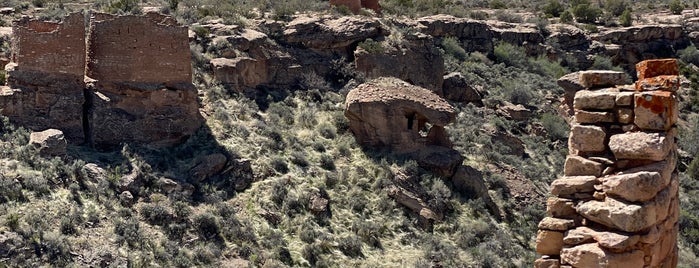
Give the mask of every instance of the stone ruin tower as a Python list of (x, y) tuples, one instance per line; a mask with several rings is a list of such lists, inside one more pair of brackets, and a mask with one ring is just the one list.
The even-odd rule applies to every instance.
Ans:
[(534, 262), (536, 267), (676, 267), (678, 251), (677, 244), (679, 208), (678, 195), (677, 153), (675, 137), (677, 133), (678, 106), (676, 92), (680, 85), (677, 61), (672, 59), (642, 61), (636, 65), (638, 80), (634, 85), (614, 85), (624, 79), (624, 73), (605, 71), (584, 71), (566, 76), (571, 84), (577, 84), (581, 89), (574, 94), (574, 120), (569, 139), (570, 153), (565, 162), (564, 176), (554, 181), (551, 186), (551, 196), (547, 202), (547, 217), (540, 222), (536, 240), (536, 251), (543, 256)]
[(13, 23), (12, 60), (5, 68), (7, 76), (7, 85), (0, 87), (0, 111), (14, 122), (35, 131), (53, 128), (62, 130), (69, 141), (75, 143), (85, 142), (100, 145), (117, 145), (123, 142), (144, 143), (155, 145), (169, 145), (180, 141), (192, 134), (201, 126), (202, 120), (198, 112), (197, 89), (192, 85), (191, 56), (189, 48), (187, 28), (179, 25), (172, 18), (155, 13), (148, 13), (142, 16), (117, 16), (92, 12), (87, 33), (85, 15), (79, 12), (68, 15), (62, 22), (47, 22), (25, 17)]

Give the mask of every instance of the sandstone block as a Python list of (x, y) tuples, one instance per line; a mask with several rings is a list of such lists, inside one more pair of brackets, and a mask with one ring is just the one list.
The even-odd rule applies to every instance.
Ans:
[(644, 255), (642, 251), (638, 250), (627, 253), (612, 253), (601, 248), (595, 243), (591, 243), (563, 249), (561, 253), (561, 257), (562, 261), (567, 263), (576, 268), (591, 268), (606, 267), (610, 268), (633, 267), (644, 267)]
[(563, 232), (552, 231), (546, 230), (539, 230), (537, 234), (536, 243), (536, 252), (543, 255), (559, 255), (563, 246)]
[(587, 123), (610, 123), (615, 122), (615, 115), (610, 112), (595, 112), (591, 111), (577, 110), (575, 113), (575, 121), (582, 124)]
[(617, 159), (628, 159), (647, 160), (660, 161), (664, 160), (674, 145), (674, 138), (672, 134), (655, 133), (633, 132), (613, 135), (610, 137), (609, 146), (612, 152)]
[(574, 108), (581, 110), (606, 110), (614, 108), (616, 101), (616, 97), (618, 93), (610, 90), (583, 90), (579, 91), (575, 94), (574, 101)]
[(640, 81), (647, 78), (655, 77), (661, 75), (679, 75), (679, 69), (678, 64), (676, 59), (653, 59), (651, 60), (645, 60), (640, 62), (636, 64), (637, 76)]
[(540, 221), (538, 225), (538, 228), (543, 230), (560, 231), (565, 231), (575, 226), (575, 224), (574, 220), (568, 219), (563, 219), (551, 217), (546, 217)]
[(603, 166), (601, 163), (584, 158), (579, 156), (569, 155), (566, 159), (564, 166), (564, 175), (569, 176), (600, 176), (603, 168)]
[(569, 141), (570, 148), (584, 152), (600, 152), (605, 150), (605, 143), (604, 143), (606, 135), (605, 131), (599, 126), (594, 126), (574, 125), (571, 130)]
[(55, 129), (49, 129), (44, 131), (38, 132), (32, 132), (30, 135), (29, 144), (37, 148), (40, 155), (46, 157), (66, 155), (67, 142), (62, 131)]
[(659, 90), (675, 92), (680, 88), (681, 84), (681, 80), (679, 76), (675, 75), (663, 75), (659, 76), (638, 80), (635, 84), (636, 91), (654, 91)]
[(460, 73), (455, 72), (444, 76), (442, 91), (444, 95), (444, 98), (454, 101), (461, 102), (471, 102), (482, 105), (482, 97), (481, 93), (468, 84), (468, 82), (464, 76)]
[(576, 211), (574, 207), (575, 203), (572, 200), (563, 198), (555, 197), (551, 197), (547, 199), (547, 213), (552, 216), (558, 218), (570, 219), (578, 216)]
[(633, 103), (633, 97), (634, 93), (632, 92), (620, 92), (616, 97), (615, 102), (617, 106), (631, 106)]
[(621, 108), (616, 111), (616, 113), (618, 122), (622, 124), (628, 124), (633, 123), (634, 117), (633, 109), (629, 108)]
[(602, 178), (602, 188), (606, 193), (618, 196), (628, 201), (635, 202), (643, 202), (653, 199), (659, 191), (666, 187), (670, 181), (670, 177), (662, 177), (660, 173), (656, 172), (652, 172), (642, 171), (643, 172), (632, 173), (610, 176)]
[(677, 122), (679, 114), (677, 98), (673, 93), (665, 91), (653, 91), (651, 92), (642, 92), (635, 95), (635, 104), (634, 113), (635, 117), (634, 121), (637, 126), (645, 130), (669, 130)]
[(577, 193), (590, 193), (595, 191), (594, 186), (599, 182), (596, 176), (566, 176), (553, 181), (551, 185), (551, 193), (556, 196), (567, 197), (572, 196)]
[(656, 208), (650, 204), (639, 205), (625, 202), (608, 196), (604, 201), (598, 201), (594, 200), (582, 203), (577, 208), (577, 212), (588, 219), (606, 226), (627, 232), (637, 232), (649, 228), (657, 222)]
[(589, 70), (580, 72), (580, 83), (586, 88), (597, 88), (601, 87), (618, 85), (627, 84), (628, 78), (625, 72), (618, 71), (600, 70)]
[(575, 92), (586, 89), (585, 88), (585, 86), (583, 86), (580, 80), (580, 72), (574, 72), (576, 73), (571, 73), (563, 76), (557, 80), (557, 84), (565, 90), (565, 91), (574, 93)]
[(585, 226), (580, 226), (565, 233), (564, 242), (567, 245), (577, 245), (590, 242), (595, 241), (603, 248), (612, 250), (614, 252), (620, 252), (627, 251), (637, 244), (640, 240), (640, 235), (629, 235), (590, 228)]
[(558, 259), (550, 259), (540, 258), (535, 261), (534, 266), (536, 268), (560, 268), (560, 260)]

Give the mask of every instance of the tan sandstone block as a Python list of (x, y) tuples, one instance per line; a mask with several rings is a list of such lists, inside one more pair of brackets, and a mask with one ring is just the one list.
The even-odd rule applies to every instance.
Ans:
[(621, 108), (616, 111), (616, 113), (617, 119), (619, 123), (624, 124), (628, 124), (633, 123), (634, 117), (633, 109), (629, 108)]
[(630, 232), (638, 232), (653, 226), (657, 221), (656, 207), (652, 205), (640, 205), (621, 201), (612, 197), (608, 197), (603, 201), (594, 200), (585, 202), (577, 206), (577, 212), (586, 218), (600, 224), (623, 231)]
[(574, 207), (575, 203), (570, 199), (561, 198), (557, 197), (550, 197), (547, 201), (547, 213), (552, 216), (558, 218), (562, 218), (569, 219), (579, 217)]
[(612, 268), (639, 267), (643, 267), (644, 263), (644, 255), (642, 251), (638, 250), (627, 253), (612, 253), (601, 248), (595, 243), (591, 243), (563, 249), (561, 255), (561, 259), (572, 266), (578, 268), (592, 268), (607, 267)]
[(571, 155), (569, 155), (566, 159), (564, 166), (564, 175), (569, 176), (600, 176), (603, 168), (603, 164), (595, 161), (589, 160), (583, 157)]
[(580, 110), (607, 110), (611, 109), (615, 107), (616, 99), (617, 92), (607, 89), (601, 90), (583, 90), (576, 92), (573, 104), (575, 109)]
[(583, 87), (588, 88), (597, 88), (601, 87), (619, 85), (626, 84), (628, 78), (625, 72), (618, 71), (604, 70), (589, 70), (580, 72), (579, 80)]
[(543, 255), (559, 255), (561, 250), (563, 246), (563, 232), (544, 230), (539, 230), (537, 234), (536, 243), (536, 252)]
[(611, 112), (597, 112), (593, 111), (575, 110), (575, 121), (582, 124), (589, 123), (593, 124), (596, 123), (611, 123), (615, 122), (615, 115)]
[(590, 242), (595, 241), (602, 247), (613, 251), (614, 252), (621, 252), (628, 251), (634, 247), (640, 240), (640, 236), (601, 230), (590, 228), (585, 226), (581, 226), (569, 231), (565, 233), (564, 242), (567, 245), (577, 245)]
[(542, 230), (561, 231), (565, 231), (575, 226), (575, 224), (574, 220), (570, 219), (563, 219), (551, 217), (546, 217), (540, 221), (538, 225), (538, 228)]
[(631, 106), (633, 103), (633, 99), (634, 93), (632, 92), (621, 92), (618, 94), (617, 95), (615, 100), (616, 106), (622, 106), (626, 107), (627, 106)]
[(535, 261), (534, 266), (536, 268), (560, 268), (560, 260), (558, 259), (550, 259), (540, 258)]
[(646, 130), (669, 130), (677, 122), (679, 114), (679, 108), (676, 95), (670, 92), (664, 91), (651, 91), (649, 92), (640, 92), (635, 95), (634, 122), (639, 128)]
[(615, 175), (602, 178), (602, 188), (607, 194), (611, 194), (632, 202), (644, 202), (653, 199), (657, 193), (667, 186), (670, 181), (670, 177), (662, 177), (660, 173), (656, 172), (640, 171), (642, 172)]
[(660, 161), (664, 160), (674, 145), (674, 136), (669, 134), (657, 133), (631, 132), (613, 135), (610, 137), (609, 146), (612, 152), (617, 159), (628, 159), (647, 160)]
[(606, 147), (604, 143), (606, 135), (605, 131), (601, 127), (595, 126), (574, 125), (571, 130), (569, 141), (570, 148), (584, 152), (600, 152), (604, 151)]
[(596, 176), (565, 176), (564, 177), (554, 180), (551, 185), (551, 194), (562, 197), (570, 197), (576, 194), (581, 193), (591, 193), (595, 191), (594, 186), (599, 182)]

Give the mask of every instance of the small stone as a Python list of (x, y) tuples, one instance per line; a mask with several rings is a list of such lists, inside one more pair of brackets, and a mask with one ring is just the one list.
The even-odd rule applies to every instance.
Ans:
[(565, 231), (575, 226), (575, 224), (574, 220), (570, 219), (563, 219), (551, 217), (546, 217), (540, 221), (538, 225), (538, 228), (543, 230), (560, 231)]
[(667, 131), (677, 122), (679, 114), (677, 98), (673, 93), (665, 91), (654, 91), (650, 92), (643, 92), (635, 94), (635, 105), (634, 112), (635, 116), (634, 123), (643, 130), (662, 130)]
[(129, 207), (133, 205), (134, 201), (134, 196), (128, 191), (124, 191), (119, 194), (119, 199), (122, 205)]
[(613, 135), (610, 137), (609, 146), (612, 152), (617, 159), (626, 159), (647, 160), (660, 161), (664, 160), (674, 145), (674, 138), (672, 135), (666, 136), (666, 134), (660, 133), (631, 132)]
[(609, 90), (584, 90), (576, 92), (574, 99), (574, 108), (580, 110), (609, 110), (615, 107), (615, 103), (617, 92), (613, 92)]
[(536, 241), (536, 252), (543, 255), (559, 255), (563, 246), (563, 233), (561, 232), (545, 230), (539, 230), (537, 234)]
[(536, 268), (560, 268), (560, 260), (558, 259), (550, 259), (540, 258), (535, 261), (534, 266)]
[(551, 194), (562, 197), (568, 197), (573, 196), (580, 193), (589, 193), (595, 191), (594, 186), (599, 182), (596, 176), (566, 176), (553, 181), (551, 185)]
[(589, 160), (583, 157), (569, 155), (566, 159), (564, 166), (564, 175), (569, 176), (600, 176), (603, 166), (602, 164), (594, 161)]
[(627, 108), (621, 108), (616, 111), (616, 116), (619, 123), (624, 124), (629, 124), (633, 123), (634, 118), (633, 109)]
[(570, 148), (584, 152), (603, 152), (606, 148), (604, 143), (606, 135), (605, 131), (599, 126), (594, 126), (574, 125), (571, 130), (569, 141)]
[(676, 59), (652, 59), (650, 60), (645, 60), (638, 63), (636, 65), (637, 76), (639, 80), (641, 80), (662, 75), (679, 75), (679, 67)]
[(606, 198), (606, 194), (603, 192), (596, 191), (593, 195), (593, 197), (595, 200), (599, 200), (601, 201), (605, 199)]
[(575, 110), (575, 121), (582, 124), (587, 123), (611, 123), (615, 122), (615, 117), (613, 113), (609, 112), (595, 112), (591, 111)]
[(631, 106), (633, 103), (633, 97), (634, 93), (632, 92), (621, 92), (619, 93), (618, 93), (615, 100), (616, 106)]

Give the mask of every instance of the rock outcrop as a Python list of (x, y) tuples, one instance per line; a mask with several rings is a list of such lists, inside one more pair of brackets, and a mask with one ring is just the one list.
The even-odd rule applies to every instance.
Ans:
[(34, 147), (38, 149), (39, 154), (46, 157), (58, 156), (62, 156), (66, 154), (67, 146), (67, 142), (62, 131), (55, 129), (49, 129), (44, 131), (31, 133), (30, 136), (29, 144)]
[(192, 134), (203, 123), (198, 112), (197, 92), (191, 82), (191, 60), (186, 27), (179, 26), (172, 18), (154, 13), (148, 13), (143, 16), (117, 16), (95, 13), (90, 20), (89, 34), (86, 38), (84, 17), (82, 13), (75, 13), (66, 17), (63, 22), (55, 23), (24, 18), (14, 23), (12, 44), (13, 50), (12, 62), (6, 66), (7, 86), (0, 88), (0, 106), (2, 113), (15, 122), (34, 130), (53, 128), (62, 130), (69, 141), (76, 143), (86, 142), (98, 145), (116, 145), (124, 142), (145, 143), (155, 145), (169, 145), (180, 141)]
[(372, 10), (377, 13), (380, 12), (380, 6), (378, 0), (330, 0), (330, 5), (347, 7), (351, 11), (356, 14), (363, 8)]
[(535, 267), (676, 267), (678, 258), (677, 240), (679, 211), (676, 137), (677, 105), (676, 87), (668, 86), (667, 81), (677, 80), (678, 70), (676, 60), (672, 59), (642, 61), (636, 65), (639, 79), (635, 85), (608, 87), (620, 79), (610, 77), (611, 73), (589, 73), (585, 75), (578, 74), (578, 80), (573, 104), (575, 115), (569, 141), (570, 154), (565, 162), (564, 177), (555, 180), (551, 186), (552, 197), (547, 204), (548, 216), (540, 222), (536, 242), (536, 250), (543, 257), (535, 261)]
[(346, 106), (345, 115), (349, 120), (350, 128), (359, 143), (365, 146), (378, 147), (386, 147), (398, 152), (413, 152), (430, 145), (450, 147), (450, 143), (443, 127), (455, 119), (455, 110), (450, 104), (429, 90), (409, 84), (396, 78), (379, 78), (358, 86), (349, 92), (346, 99)]

